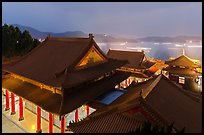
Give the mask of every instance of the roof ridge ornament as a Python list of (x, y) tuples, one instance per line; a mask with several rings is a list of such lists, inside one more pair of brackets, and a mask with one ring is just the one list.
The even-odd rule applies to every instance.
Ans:
[(185, 55), (185, 49), (183, 47), (182, 54)]
[(92, 33), (89, 33), (89, 38), (91, 39), (95, 38), (94, 37)]

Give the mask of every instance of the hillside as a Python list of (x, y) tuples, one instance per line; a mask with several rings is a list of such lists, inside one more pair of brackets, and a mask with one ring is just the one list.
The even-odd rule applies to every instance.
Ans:
[[(171, 37), (161, 36), (151, 36), (140, 38), (123, 38), (115, 37), (108, 35), (109, 36), (104, 36), (104, 34), (101, 34), (93, 33), (95, 37), (95, 40), (100, 43), (100, 42), (104, 42), (108, 43), (113, 42), (126, 42), (126, 41), (130, 43), (143, 42), (161, 42), (159, 43), (166, 42), (174, 42), (185, 43), (185, 42), (190, 40), (194, 42), (198, 42), (202, 41), (202, 37), (200, 36), (184, 36), (186, 35), (180, 36)], [(50, 34), (51, 37), (88, 37), (88, 33), (85, 33), (81, 31), (68, 31), (61, 33), (46, 32), (42, 32), (38, 30), (31, 27), (24, 26), (17, 24), (12, 24), (15, 26), (19, 27), (19, 28), (21, 31), (28, 30), (32, 36), (34, 38), (41, 39), (39, 38), (44, 39)]]

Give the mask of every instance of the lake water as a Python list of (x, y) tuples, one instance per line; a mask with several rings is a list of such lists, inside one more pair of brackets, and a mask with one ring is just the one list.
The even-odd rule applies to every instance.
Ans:
[(118, 50), (122, 50), (139, 51), (144, 50), (146, 55), (153, 58), (158, 59), (165, 61), (169, 59), (169, 57), (173, 57), (175, 58), (183, 54), (183, 48), (185, 53), (185, 54), (191, 58), (195, 59), (199, 59), (201, 62), (202, 64), (202, 43), (190, 43), (183, 45), (185, 44), (173, 43), (160, 43), (148, 42), (130, 43), (124, 42), (126, 43), (98, 43), (98, 44), (105, 54), (107, 53), (109, 48)]

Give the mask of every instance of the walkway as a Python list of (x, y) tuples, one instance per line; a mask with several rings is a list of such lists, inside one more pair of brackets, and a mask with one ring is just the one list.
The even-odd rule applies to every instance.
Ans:
[(27, 132), (23, 130), (25, 129), (23, 129), (14, 123), (12, 122), (13, 121), (8, 118), (3, 114), (2, 115), (2, 133), (25, 133)]
[[(3, 116), (2, 123), (3, 131), (1, 132), (6, 133), (10, 132), (15, 133), (26, 133), (24, 132), (32, 133), (36, 133), (36, 114), (32, 113), (32, 112), (25, 108), (24, 109), (24, 120), (20, 121), (18, 121), (19, 116), (18, 107), (16, 104), (16, 114), (14, 115), (10, 115), (10, 110), (6, 111), (4, 111), (4, 105), (2, 105), (2, 118)], [(42, 131), (44, 133), (48, 133), (49, 131), (49, 122), (46, 120), (42, 118), (41, 117)], [(60, 128), (56, 127), (58, 126), (53, 125), (53, 133), (60, 133)], [(7, 124), (7, 121), (11, 121), (9, 122)], [(67, 131), (66, 133), (68, 133)], [(11, 124), (12, 123), (14, 124)]]

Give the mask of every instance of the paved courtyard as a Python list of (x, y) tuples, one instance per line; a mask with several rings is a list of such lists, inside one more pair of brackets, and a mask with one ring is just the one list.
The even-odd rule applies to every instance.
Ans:
[[(5, 99), (3, 95), (2, 96), (2, 128), (3, 128), (2, 132), (5, 133), (36, 133), (36, 114), (25, 108), (24, 109), (24, 120), (20, 121), (18, 121), (19, 115), (19, 104), (17, 100), (15, 103), (15, 107), (16, 113), (15, 115), (11, 115), (11, 109), (7, 111), (4, 110), (5, 106)], [(41, 122), (42, 132), (45, 133), (49, 133), (49, 122), (43, 118), (41, 118)], [(79, 109), (79, 120), (80, 120), (86, 116), (86, 112), (82, 107), (80, 108)], [(75, 113), (74, 111), (68, 114), (69, 117), (67, 118), (71, 121), (73, 121), (75, 118)], [(53, 126), (53, 133), (60, 133), (60, 129), (58, 126), (54, 125)], [(90, 109), (90, 113), (92, 113), (94, 110), (95, 109)], [(66, 133), (70, 133), (70, 131), (66, 131)], [(68, 121), (65, 122), (69, 123)]]
[[(20, 121), (18, 121), (19, 114), (17, 108), (16, 109), (16, 114), (14, 115), (10, 115), (10, 110), (6, 111), (4, 111), (4, 106), (2, 106), (2, 118), (4, 115), (5, 119), (2, 119), (2, 126), (4, 130), (1, 132), (6, 133), (6, 132), (15, 133), (22, 133), (23, 130), (25, 132), (32, 133), (36, 133), (36, 114), (35, 114), (30, 111), (26, 109), (24, 109), (24, 120)], [(42, 129), (43, 133), (48, 133), (49, 131), (49, 122), (46, 120), (42, 118), (41, 119)], [(13, 129), (14, 126), (9, 126), (7, 123), (8, 120), (20, 129), (22, 130), (21, 132), (17, 132), (20, 130), (15, 130), (15, 128)], [(53, 132), (56, 133), (60, 133), (60, 128), (56, 127), (58, 126), (53, 125)]]
[[(3, 133), (36, 133), (36, 118), (37, 118), (36, 114), (24, 107), (24, 120), (20, 121), (18, 121), (19, 117), (19, 105), (18, 98), (16, 95), (16, 99), (15, 106), (16, 113), (15, 115), (11, 115), (11, 109), (7, 111), (4, 110), (5, 106), (5, 97), (3, 93), (2, 94), (2, 123)], [(49, 123), (47, 119), (41, 118), (41, 124), (42, 132), (45, 133), (49, 133)], [(66, 126), (71, 121), (75, 121), (75, 111), (72, 112), (68, 114), (67, 115)], [(86, 111), (83, 106), (78, 109), (79, 111), (79, 120), (80, 120), (86, 117)], [(53, 125), (53, 133), (60, 133), (60, 127), (59, 129), (60, 124), (59, 122), (58, 124), (59, 126)], [(96, 110), (91, 108), (90, 109), (90, 113), (94, 112)], [(70, 133), (70, 131), (66, 131), (66, 133)], [(11, 98), (8, 100), (10, 100), (9, 103), (11, 103)]]
[(3, 114), (2, 115), (2, 133), (26, 133), (26, 131), (17, 125), (11, 120), (8, 118)]

